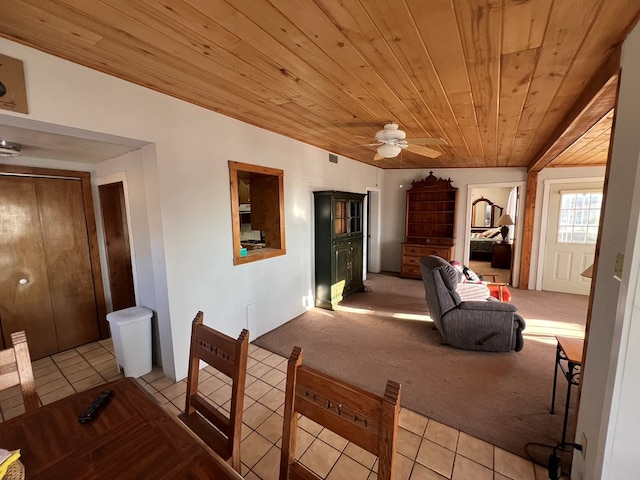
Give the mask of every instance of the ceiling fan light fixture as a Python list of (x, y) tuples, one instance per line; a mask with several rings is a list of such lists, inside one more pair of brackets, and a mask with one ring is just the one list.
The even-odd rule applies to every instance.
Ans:
[(16, 143), (4, 140), (0, 140), (0, 157), (14, 157), (20, 155), (21, 145)]
[(376, 139), (381, 142), (385, 142), (395, 140), (402, 140), (406, 138), (406, 134), (403, 130), (399, 130), (397, 124), (392, 123), (384, 124), (384, 129), (379, 131), (375, 135)]
[(378, 147), (377, 152), (381, 157), (386, 158), (393, 158), (397, 156), (402, 151), (401, 147), (394, 144), (385, 144)]

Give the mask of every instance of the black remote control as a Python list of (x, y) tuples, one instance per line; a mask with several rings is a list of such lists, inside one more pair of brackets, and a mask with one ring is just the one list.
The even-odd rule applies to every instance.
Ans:
[(93, 420), (96, 416), (98, 412), (106, 403), (109, 398), (113, 393), (113, 390), (110, 390), (101, 392), (81, 414), (78, 419), (80, 423), (87, 423)]

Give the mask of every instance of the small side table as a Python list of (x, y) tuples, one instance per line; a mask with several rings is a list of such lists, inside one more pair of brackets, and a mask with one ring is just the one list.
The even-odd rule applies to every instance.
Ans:
[[(567, 381), (567, 391), (564, 415), (562, 437), (561, 443), (565, 444), (568, 416), (568, 412), (570, 404), (571, 386), (579, 384), (581, 371), (584, 343), (584, 339), (567, 337), (556, 336), (557, 342), (556, 358), (555, 362), (552, 400), (550, 413), (554, 414), (557, 379), (557, 373), (559, 367)], [(566, 365), (562, 364), (566, 361)]]

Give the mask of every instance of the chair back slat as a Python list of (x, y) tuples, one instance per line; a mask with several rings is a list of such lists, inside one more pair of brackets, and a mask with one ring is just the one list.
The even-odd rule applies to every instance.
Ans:
[(318, 476), (308, 469), (303, 465), (298, 463), (294, 463), (290, 465), (289, 476), (289, 480), (317, 480)]
[(217, 428), (217, 429), (221, 431), (228, 437), (231, 435), (231, 425), (230, 418), (224, 415), (213, 406), (206, 401), (200, 394), (191, 397), (192, 404), (197, 412), (198, 412)]
[(391, 480), (394, 476), (399, 411), (400, 384), (388, 380), (384, 396), (379, 396), (302, 365), (302, 349), (295, 346), (288, 362), (280, 469), (280, 480), (300, 479), (304, 480), (319, 479), (314, 473), (298, 463), (295, 457), (296, 451), (297, 425), (299, 414), (304, 416), (375, 455), (378, 457), (378, 480)]
[(299, 413), (345, 438), (350, 436), (354, 438), (353, 442), (374, 455), (378, 455), (378, 439), (380, 432), (381, 408), (380, 398), (366, 391), (354, 387), (304, 366), (300, 366), (298, 370), (295, 394), (295, 409)]
[(233, 378), (236, 366), (235, 361), (238, 355), (239, 344), (237, 339), (232, 338), (220, 332), (217, 332), (204, 325), (197, 327), (196, 334), (196, 343), (194, 355), (228, 376)]

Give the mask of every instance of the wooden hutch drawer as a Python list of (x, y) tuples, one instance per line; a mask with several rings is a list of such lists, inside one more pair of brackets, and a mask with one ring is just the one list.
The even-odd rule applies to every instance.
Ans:
[(456, 243), (453, 238), (436, 237), (430, 237), (428, 238), (407, 238), (404, 243), (408, 245), (429, 246), (452, 246)]
[(402, 244), (402, 250), (403, 264), (408, 264), (414, 262), (419, 264), (419, 259), (424, 256), (432, 255), (439, 256), (450, 262), (453, 252), (453, 247), (449, 247), (430, 245), (412, 245)]
[(420, 279), (421, 277), (421, 272), (419, 264), (411, 265), (404, 265), (403, 263), (402, 267), (401, 276), (405, 278), (415, 278)]
[(417, 278), (421, 278), (420, 263), (420, 258), (424, 256), (433, 255), (438, 256), (448, 261), (452, 259), (454, 247), (442, 247), (430, 245), (402, 244), (402, 256), (401, 277)]

